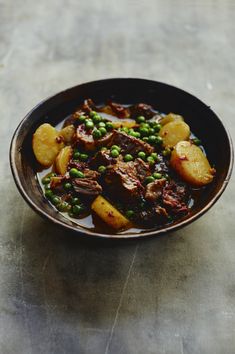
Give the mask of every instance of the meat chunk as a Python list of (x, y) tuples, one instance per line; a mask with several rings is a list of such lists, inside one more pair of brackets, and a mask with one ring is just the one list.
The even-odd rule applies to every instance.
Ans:
[(120, 104), (112, 102), (113, 101), (110, 101), (108, 102), (109, 106), (115, 115), (119, 117), (120, 118), (128, 118), (130, 115), (129, 109)]
[(188, 212), (188, 208), (186, 204), (186, 201), (188, 196), (188, 192), (185, 185), (174, 183), (176, 182), (170, 182), (164, 187), (162, 195), (163, 204), (166, 208), (166, 209), (171, 211), (172, 213), (177, 214), (183, 213), (183, 214)]
[(95, 171), (87, 168), (83, 170), (83, 172), (85, 176), (85, 178), (86, 178), (90, 179), (95, 180), (100, 176), (100, 173), (96, 171)]
[(152, 106), (142, 103), (140, 103), (135, 105), (130, 108), (131, 114), (132, 117), (143, 116), (147, 119), (148, 119), (152, 118), (155, 114), (152, 109)]
[(97, 181), (89, 178), (76, 178), (72, 180), (72, 182), (75, 192), (85, 197), (93, 198), (102, 193), (102, 188)]
[(109, 165), (106, 171), (105, 182), (107, 186), (111, 193), (119, 199), (128, 200), (139, 197), (140, 193), (143, 191), (143, 187), (138, 179), (137, 174), (135, 167), (134, 162), (130, 162), (126, 163), (120, 160), (114, 165), (110, 166)]
[(107, 134), (103, 137), (99, 139), (95, 140), (93, 137), (92, 132), (92, 130), (88, 131), (85, 129), (85, 125), (84, 124), (80, 124), (82, 125), (79, 125), (76, 131), (76, 140), (79, 145), (84, 149), (87, 151), (92, 151), (99, 147), (105, 146), (111, 141), (113, 133), (111, 132)]
[(90, 166), (93, 168), (97, 168), (98, 166), (102, 165), (106, 166), (112, 163), (113, 162), (113, 158), (111, 157), (110, 156), (108, 151), (106, 150), (99, 150), (91, 160), (90, 162)]
[(137, 175), (141, 182), (143, 182), (145, 178), (151, 174), (150, 168), (148, 163), (147, 163), (142, 160), (143, 159), (137, 158), (134, 163), (135, 168), (137, 172)]
[(128, 153), (136, 155), (138, 152), (143, 151), (148, 154), (150, 154), (155, 150), (152, 146), (145, 142), (137, 138), (130, 136), (125, 133), (120, 131), (115, 130), (114, 129), (112, 138), (110, 141), (110, 145), (116, 145), (120, 146), (122, 150), (126, 153)]
[(150, 183), (146, 186), (145, 199), (150, 201), (153, 202), (157, 201), (162, 195), (163, 188), (166, 182), (166, 180), (164, 179), (161, 179), (157, 180), (153, 181), (155, 182)]

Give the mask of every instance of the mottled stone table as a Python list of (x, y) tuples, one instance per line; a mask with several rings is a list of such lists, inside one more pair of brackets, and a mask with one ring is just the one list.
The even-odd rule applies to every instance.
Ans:
[(235, 3), (231, 0), (178, 0), (119, 1), (109, 0), (58, 0), (24, 1), (0, 0), (0, 105), (1, 109), (0, 148), (1, 225), (0, 236), (0, 354), (53, 353), (130, 354), (178, 354), (229, 354), (235, 352), (235, 181), (234, 176), (222, 197), (208, 213), (192, 224), (179, 231), (167, 236), (141, 241), (115, 243), (85, 242), (43, 220), (28, 207), (17, 191), (10, 172), (8, 157), (9, 142), (14, 130), (24, 115), (38, 102), (49, 95), (82, 82), (100, 78), (125, 76), (149, 78), (179, 86), (201, 98), (217, 112), (231, 132), (235, 136), (234, 114), (235, 96)]

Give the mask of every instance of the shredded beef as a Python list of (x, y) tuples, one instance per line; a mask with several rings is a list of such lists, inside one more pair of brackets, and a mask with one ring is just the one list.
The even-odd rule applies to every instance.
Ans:
[(108, 188), (114, 196), (116, 195), (118, 199), (122, 199), (126, 200), (131, 199), (138, 197), (143, 190), (143, 187), (138, 179), (137, 174), (134, 163), (133, 161), (126, 163), (120, 160), (119, 159), (115, 165), (108, 166), (106, 171), (105, 182)]
[(150, 201), (153, 202), (157, 201), (162, 195), (163, 188), (166, 182), (166, 180), (164, 179), (158, 179), (160, 180), (155, 180), (154, 182), (147, 184), (146, 189), (145, 195), (145, 199)]
[(147, 104), (141, 103), (135, 105), (130, 108), (132, 118), (133, 117), (142, 116), (142, 115), (147, 119), (153, 118), (152, 117), (156, 114), (153, 111), (151, 106)]
[(166, 208), (168, 210), (175, 214), (186, 213), (188, 212), (188, 208), (186, 204), (186, 200), (188, 195), (187, 189), (185, 185), (174, 183), (176, 182), (170, 182), (163, 188), (163, 192), (162, 196), (163, 204)]
[(112, 102), (113, 101), (109, 101), (108, 103), (112, 110), (114, 114), (120, 118), (128, 118), (130, 114), (129, 109), (120, 104)]
[(79, 194), (79, 195), (83, 195), (85, 197), (95, 197), (101, 193), (102, 193), (102, 188), (97, 181), (89, 178), (76, 178), (72, 180), (72, 182), (75, 192)]
[(151, 171), (148, 163), (144, 162), (142, 159), (138, 158), (136, 160), (135, 158), (134, 165), (137, 172), (137, 175), (141, 182), (143, 182), (145, 178), (151, 174)]

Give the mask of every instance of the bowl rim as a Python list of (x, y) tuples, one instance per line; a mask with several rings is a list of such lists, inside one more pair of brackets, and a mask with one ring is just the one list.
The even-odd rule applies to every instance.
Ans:
[[(121, 77), (119, 78), (115, 77), (113, 78), (109, 78), (85, 82), (65, 89), (42, 100), (29, 111), (20, 122), (15, 130), (11, 140), (9, 152), (9, 157), (12, 174), (16, 185), (21, 195), (34, 211), (44, 218), (61, 227), (65, 228), (82, 236), (93, 236), (94, 238), (113, 239), (133, 239), (161, 235), (177, 230), (191, 223), (200, 217), (210, 209), (215, 204), (226, 188), (230, 179), (232, 173), (234, 160), (234, 152), (232, 140), (229, 132), (226, 126), (212, 109), (197, 97), (186, 91), (175, 86), (158, 81), (143, 78)], [(195, 99), (203, 105), (208, 107), (224, 128), (226, 134), (228, 139), (230, 152), (230, 160), (228, 170), (222, 185), (215, 195), (213, 197), (210, 202), (205, 205), (200, 211), (184, 220), (183, 220), (176, 224), (171, 224), (165, 227), (159, 229), (138, 233), (113, 234), (99, 233), (82, 227), (74, 223), (74, 226), (68, 224), (50, 215), (41, 208), (31, 199), (22, 185), (18, 169), (17, 169), (15, 160), (17, 139), (22, 126), (36, 109), (42, 105), (47, 101), (65, 93), (78, 87), (89, 84), (101, 84), (108, 81), (116, 81), (120, 80), (130, 80), (143, 81), (151, 83), (164, 85), (182, 92)]]

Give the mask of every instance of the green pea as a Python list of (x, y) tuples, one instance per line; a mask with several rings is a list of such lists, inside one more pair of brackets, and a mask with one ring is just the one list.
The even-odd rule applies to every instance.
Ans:
[(153, 127), (155, 132), (158, 133), (159, 132), (161, 128), (161, 124), (157, 123), (156, 124), (155, 123)]
[(72, 184), (68, 182), (67, 181), (64, 185), (64, 189), (68, 191), (69, 190), (71, 190), (72, 186)]
[(133, 156), (130, 154), (126, 154), (124, 157), (124, 161), (127, 162), (132, 161), (133, 160)]
[(143, 160), (145, 160), (146, 156), (146, 153), (142, 151), (141, 151), (138, 153), (138, 157), (142, 159)]
[(201, 140), (197, 138), (193, 138), (192, 140), (194, 144), (199, 146), (200, 144), (201, 146)]
[(157, 143), (159, 145), (161, 145), (163, 143), (163, 139), (159, 136), (157, 136), (156, 144)]
[(91, 118), (98, 113), (95, 111), (90, 111), (89, 115), (90, 115)]
[(139, 130), (139, 131), (142, 137), (143, 136), (144, 138), (144, 136), (148, 136), (149, 134), (149, 129), (144, 127), (140, 127)]
[(84, 174), (82, 172), (75, 168), (72, 168), (69, 172), (70, 176), (73, 178), (84, 178)]
[(139, 123), (145, 122), (145, 120), (146, 120), (144, 116), (140, 116), (136, 117), (136, 122)]
[(128, 134), (131, 136), (135, 137), (135, 131), (132, 129), (130, 129)]
[(78, 160), (80, 156), (80, 153), (78, 151), (73, 154), (73, 159)]
[(148, 142), (152, 144), (156, 142), (157, 141), (157, 137), (154, 135), (150, 135), (148, 139)]
[(87, 119), (85, 123), (85, 126), (87, 130), (90, 130), (94, 128), (94, 124), (93, 121), (92, 121), (88, 119)]
[(106, 129), (110, 131), (111, 130), (114, 128), (113, 124), (110, 122), (106, 122)]
[(51, 199), (54, 195), (51, 189), (49, 189), (45, 191), (45, 196), (46, 198)]
[(78, 215), (82, 212), (83, 208), (82, 209), (81, 205), (74, 205), (72, 208), (72, 212), (76, 215)]
[(170, 156), (171, 154), (171, 150), (168, 148), (166, 148), (166, 149), (162, 151), (162, 155), (166, 157)]
[(79, 119), (80, 124), (81, 123), (85, 122), (86, 118), (84, 115), (80, 115), (82, 116), (79, 116), (78, 121)]
[(141, 134), (138, 132), (134, 132), (134, 135), (133, 136), (137, 138), (140, 138)]
[(71, 201), (71, 205), (73, 206), (80, 203), (80, 199), (76, 197), (73, 197)]
[(153, 165), (155, 162), (154, 158), (152, 156), (148, 156), (147, 159), (148, 163), (151, 165)]
[(104, 173), (106, 171), (106, 167), (102, 165), (98, 167), (98, 172), (100, 173)]
[(97, 129), (96, 128), (93, 132), (93, 138), (96, 139), (100, 139), (102, 137), (102, 133)]
[(54, 196), (52, 198), (51, 196), (51, 201), (56, 207), (61, 201), (61, 200), (58, 196)]
[(117, 158), (119, 155), (119, 151), (116, 149), (112, 149), (110, 153), (113, 158)]
[(88, 159), (88, 155), (84, 153), (80, 155), (80, 160), (82, 161), (86, 161)]
[(127, 135), (129, 133), (129, 129), (127, 127), (123, 127), (122, 129), (121, 127), (121, 131), (125, 132)]
[(65, 212), (69, 210), (70, 208), (69, 204), (66, 202), (61, 202), (61, 203), (57, 205), (57, 209), (62, 212)]
[(161, 179), (162, 178), (162, 174), (157, 172), (155, 172), (151, 175), (156, 179)]
[(126, 213), (126, 217), (129, 219), (131, 219), (134, 215), (135, 214), (133, 210), (127, 210)]
[(55, 177), (58, 175), (54, 172), (49, 173), (46, 177), (52, 178), (50, 177)]
[(157, 153), (152, 153), (151, 156), (156, 162), (158, 160), (158, 156)]
[(140, 126), (140, 128), (145, 128), (150, 129), (150, 125), (147, 123), (141, 123)]
[(115, 149), (119, 151), (120, 153), (121, 149), (118, 145), (112, 145), (111, 150)]
[(153, 128), (149, 128), (149, 135), (154, 135), (155, 134), (155, 130)]
[(98, 127), (105, 127), (106, 126), (105, 122), (99, 122), (98, 125)]
[(48, 185), (44, 185), (44, 189), (47, 190), (51, 189), (50, 188), (50, 184), (46, 184)]
[(100, 127), (99, 130), (101, 133), (103, 137), (107, 132), (106, 128), (104, 127)]
[(148, 137), (143, 137), (142, 140), (146, 142), (148, 142)]
[(151, 183), (155, 181), (155, 178), (153, 176), (149, 176), (145, 178), (145, 184), (147, 184)]
[(48, 176), (42, 178), (42, 184), (49, 184), (50, 182), (50, 177), (46, 177)]
[(92, 118), (94, 123), (96, 124), (100, 122), (101, 122), (102, 118), (99, 114), (95, 114), (95, 116), (94, 114)]

